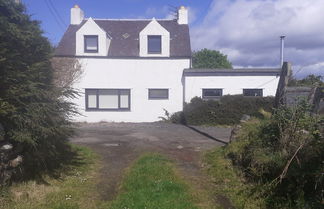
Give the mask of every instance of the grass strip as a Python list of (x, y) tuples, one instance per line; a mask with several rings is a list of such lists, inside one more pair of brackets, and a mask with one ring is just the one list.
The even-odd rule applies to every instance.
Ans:
[(195, 205), (192, 195), (190, 195), (187, 185), (181, 181), (175, 173), (174, 168), (170, 161), (164, 157), (158, 154), (148, 153), (140, 157), (134, 164), (127, 173), (121, 186), (121, 192), (115, 200), (109, 204), (107, 208), (114, 209), (199, 209)]

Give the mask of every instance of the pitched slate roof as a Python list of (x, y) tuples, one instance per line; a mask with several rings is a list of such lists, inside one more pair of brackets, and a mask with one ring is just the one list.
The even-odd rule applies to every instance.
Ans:
[[(148, 25), (151, 20), (99, 20), (93, 19), (98, 25), (100, 27), (107, 32), (108, 35), (112, 38), (108, 53), (108, 57), (139, 57), (139, 35), (140, 31), (144, 29)], [(179, 25), (176, 20), (157, 20), (164, 28), (170, 32), (170, 57), (191, 57), (191, 49), (190, 42), (189, 29), (188, 25)], [(82, 24), (76, 25), (70, 25), (64, 34), (60, 42), (55, 51), (55, 56), (75, 56), (76, 48), (76, 32), (82, 27), (86, 20), (83, 20)]]

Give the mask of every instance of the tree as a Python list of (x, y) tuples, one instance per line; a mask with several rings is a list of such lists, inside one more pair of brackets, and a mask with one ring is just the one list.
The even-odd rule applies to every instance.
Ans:
[(232, 69), (232, 64), (228, 61), (227, 56), (223, 54), (218, 51), (214, 50), (210, 50), (205, 48), (199, 51), (193, 52), (192, 60), (193, 68), (209, 68), (207, 69), (216, 68), (221, 68)]
[(290, 79), (289, 84), (287, 85), (292, 86), (299, 86), (320, 87), (324, 87), (324, 80), (323, 82), (324, 77), (322, 76), (318, 76), (311, 74), (306, 77), (300, 80), (298, 80), (294, 78)]
[(25, 8), (22, 4), (18, 4), (11, 0), (0, 0), (0, 110), (0, 121), (4, 130), (4, 137), (6, 141), (14, 145), (15, 152), (21, 154), (24, 159), (23, 169), (26, 172), (36, 172), (40, 170), (52, 168), (61, 163), (62, 154), (69, 149), (66, 139), (72, 134), (69, 118), (71, 115), (76, 113), (73, 104), (69, 103), (67, 98), (75, 97), (75, 93), (72, 89), (67, 87), (61, 88), (53, 85), (53, 71), (50, 60), (53, 50), (48, 40), (42, 34), (38, 21), (31, 20), (30, 16), (26, 14)]
[(51, 63), (54, 71), (53, 74), (53, 84), (58, 87), (65, 88), (71, 88), (75, 82), (76, 82), (80, 79), (83, 72), (83, 69), (81, 64), (76, 58), (58, 57), (54, 57), (51, 59)]

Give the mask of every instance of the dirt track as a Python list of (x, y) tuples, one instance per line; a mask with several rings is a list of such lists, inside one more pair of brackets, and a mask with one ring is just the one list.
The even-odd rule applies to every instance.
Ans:
[(103, 200), (112, 200), (115, 196), (125, 168), (127, 168), (142, 152), (158, 152), (166, 155), (175, 162), (181, 173), (196, 186), (203, 188), (206, 182), (202, 181), (205, 177), (201, 170), (201, 153), (216, 146), (227, 144), (230, 133), (230, 128), (202, 127), (189, 127), (166, 123), (106, 123), (82, 124), (77, 124), (77, 135), (70, 140), (74, 143), (89, 146), (102, 156), (103, 162), (103, 168), (101, 171), (101, 183), (97, 186)]

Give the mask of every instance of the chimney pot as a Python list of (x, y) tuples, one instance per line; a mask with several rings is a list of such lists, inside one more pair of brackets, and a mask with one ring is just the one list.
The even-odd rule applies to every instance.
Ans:
[(281, 43), (280, 52), (280, 67), (282, 67), (284, 62), (284, 41), (285, 37), (286, 36), (282, 35), (280, 37), (280, 45)]

